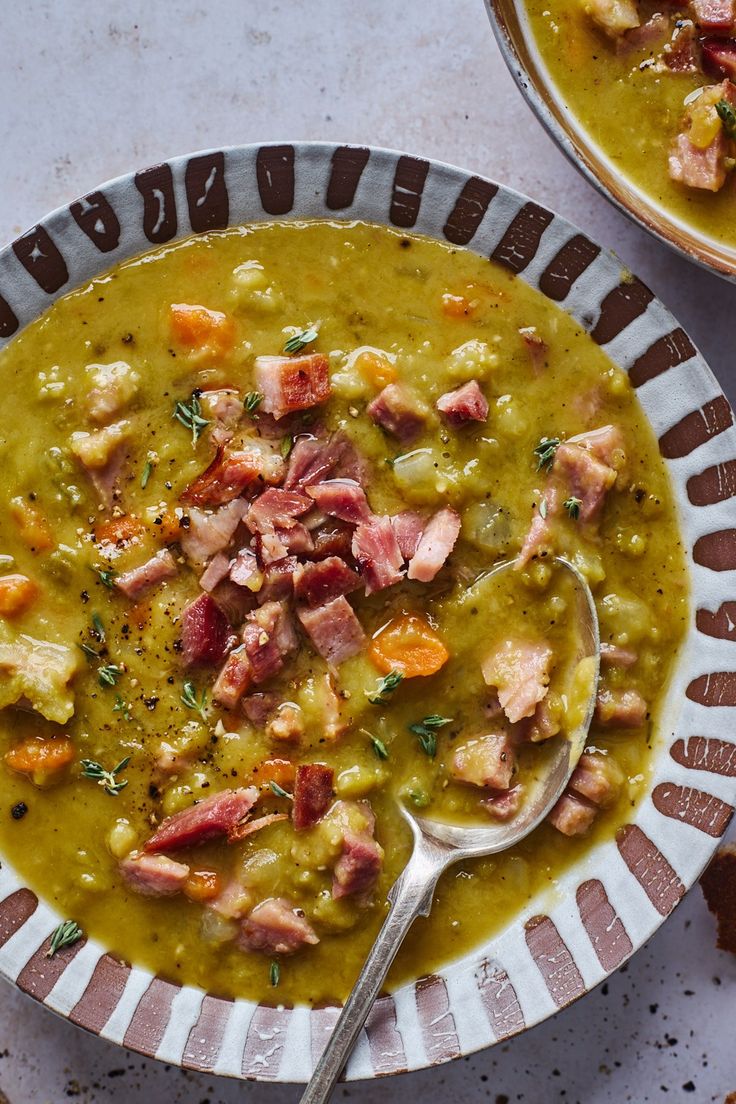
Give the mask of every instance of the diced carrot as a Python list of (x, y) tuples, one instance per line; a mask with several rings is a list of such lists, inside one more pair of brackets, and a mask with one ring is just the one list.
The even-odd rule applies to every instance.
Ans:
[(39, 737), (32, 737), (15, 746), (6, 753), (5, 761), (10, 768), (21, 773), (32, 774), (38, 773), (49, 774), (59, 771), (73, 761), (75, 757), (74, 745), (68, 737), (45, 738)]
[(401, 672), (406, 678), (431, 675), (437, 672), (449, 658), (449, 653), (442, 641), (424, 616), (412, 613), (406, 613), (394, 618), (375, 635), (370, 645), (369, 656), (378, 669), (386, 674), (394, 670)]
[(221, 887), (221, 878), (216, 872), (204, 870), (198, 870), (190, 873), (184, 885), (183, 890), (184, 895), (194, 902), (202, 902), (211, 900), (220, 894)]
[(172, 304), (170, 310), (170, 327), (173, 338), (181, 345), (193, 351), (205, 352), (215, 356), (222, 356), (232, 351), (235, 338), (235, 326), (232, 318), (222, 312), (208, 309), (201, 305), (179, 304)]
[(38, 587), (36, 583), (23, 574), (17, 573), (0, 577), (0, 615), (7, 617), (12, 617), (24, 611), (34, 600), (38, 592)]
[(266, 785), (271, 782), (281, 786), (290, 785), (294, 782), (296, 770), (295, 764), (290, 760), (278, 758), (262, 761), (253, 771), (253, 782), (258, 785)]
[(182, 531), (179, 518), (174, 514), (167, 511), (162, 515), (160, 524), (153, 524), (153, 534), (164, 544), (172, 544), (179, 540)]
[(145, 525), (140, 519), (132, 515), (124, 515), (112, 519), (96, 527), (94, 533), (95, 543), (100, 544), (106, 543), (115, 545), (121, 543), (131, 543), (137, 541), (145, 530)]
[(398, 374), (395, 367), (387, 357), (373, 351), (363, 351), (356, 357), (355, 364), (365, 380), (380, 389), (397, 380)]
[(30, 503), (21, 497), (11, 499), (10, 508), (11, 515), (18, 526), (21, 538), (32, 552), (46, 551), (54, 546), (54, 540), (48, 523), (39, 511)]
[(442, 311), (445, 316), (452, 318), (460, 318), (469, 317), (473, 315), (478, 304), (476, 300), (471, 300), (462, 295), (456, 295), (449, 293), (445, 293), (442, 297)]

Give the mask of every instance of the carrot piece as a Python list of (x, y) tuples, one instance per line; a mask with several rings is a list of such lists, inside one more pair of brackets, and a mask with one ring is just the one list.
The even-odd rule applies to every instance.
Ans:
[(23, 574), (17, 573), (0, 577), (0, 615), (6, 617), (12, 617), (24, 611), (34, 600), (38, 592), (38, 587), (36, 583)]
[(455, 318), (462, 318), (469, 317), (473, 315), (478, 304), (477, 300), (470, 300), (466, 297), (462, 295), (456, 295), (449, 293), (445, 293), (442, 297), (442, 312), (446, 317)]
[(145, 524), (138, 518), (131, 515), (124, 515), (112, 519), (96, 527), (94, 533), (95, 544), (108, 544), (131, 543), (137, 541), (145, 530)]
[(355, 365), (366, 381), (381, 389), (391, 383), (396, 382), (398, 375), (396, 368), (387, 357), (373, 351), (363, 351), (355, 358)]
[(286, 759), (275, 758), (262, 761), (253, 771), (253, 780), (254, 784), (266, 785), (271, 782), (281, 786), (293, 784), (295, 778), (296, 768), (294, 763)]
[(10, 508), (11, 515), (18, 526), (21, 538), (32, 552), (38, 552), (45, 551), (53, 547), (55, 543), (49, 526), (46, 520), (36, 508), (21, 497), (11, 499)]
[(153, 530), (155, 535), (162, 543), (167, 545), (174, 543), (179, 540), (181, 533), (180, 519), (174, 514), (167, 511), (162, 515), (160, 524), (154, 524)]
[(216, 872), (204, 870), (198, 870), (190, 873), (184, 885), (183, 890), (184, 895), (194, 902), (202, 902), (211, 900), (220, 894), (221, 887), (221, 878)]
[(369, 649), (369, 656), (378, 669), (386, 674), (394, 670), (401, 672), (407, 678), (432, 675), (442, 667), (449, 657), (449, 652), (440, 638), (424, 616), (412, 613), (406, 613), (394, 618), (374, 636)]
[(180, 304), (172, 304), (170, 308), (170, 327), (173, 338), (180, 344), (193, 351), (200, 351), (215, 355), (224, 355), (232, 351), (235, 338), (235, 327), (233, 319), (223, 312), (211, 310), (200, 305)]
[(15, 746), (5, 754), (5, 761), (10, 768), (21, 773), (32, 774), (36, 773), (49, 774), (59, 771), (73, 761), (75, 757), (74, 745), (68, 737), (45, 738), (39, 737), (32, 737)]

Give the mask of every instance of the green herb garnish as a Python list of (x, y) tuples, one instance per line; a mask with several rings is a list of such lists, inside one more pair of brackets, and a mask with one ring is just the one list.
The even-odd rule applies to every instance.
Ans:
[(307, 345), (315, 341), (318, 336), (318, 324), (311, 324), (302, 331), (294, 335), (287, 340), (284, 346), (284, 353), (291, 354), (299, 352)]
[(730, 138), (736, 138), (736, 112), (730, 104), (725, 100), (721, 100), (716, 103), (715, 108), (726, 132)]
[(544, 469), (550, 470), (552, 466), (557, 449), (561, 442), (559, 438), (549, 438), (543, 437), (534, 449), (534, 453), (537, 459), (537, 471)]
[(132, 719), (130, 711), (129, 704), (125, 702), (120, 694), (117, 694), (115, 704), (113, 707), (113, 712), (120, 713), (125, 721), (128, 722)]
[(192, 445), (195, 447), (203, 430), (209, 424), (209, 420), (203, 417), (201, 413), (201, 407), (198, 395), (194, 391), (188, 403), (181, 401), (176, 402), (172, 416), (192, 433)]
[(392, 670), (385, 676), (377, 680), (377, 684), (374, 690), (364, 692), (370, 703), (374, 705), (384, 705), (388, 704), (388, 699), (393, 693), (404, 679), (403, 673), (397, 670)]
[(417, 808), (426, 808), (430, 803), (430, 797), (424, 790), (409, 790), (408, 796), (412, 803)]
[(191, 681), (184, 682), (183, 692), (180, 698), (181, 702), (188, 708), (197, 713), (203, 721), (207, 720), (206, 714), (207, 694), (206, 689), (202, 690), (200, 697), (198, 699), (196, 688)]
[(146, 488), (154, 467), (152, 461), (148, 460), (145, 465), (143, 471), (140, 482), (141, 490)]
[(98, 669), (98, 682), (101, 687), (116, 686), (117, 682), (124, 672), (117, 664), (109, 664)]
[(99, 659), (101, 654), (90, 645), (85, 643), (80, 643), (78, 646), (88, 659)]
[(119, 780), (117, 776), (126, 768), (130, 761), (129, 756), (122, 760), (110, 771), (106, 770), (100, 763), (88, 759), (81, 760), (82, 772), (83, 777), (95, 780), (110, 796), (117, 796), (129, 783), (124, 779)]
[(261, 392), (253, 391), (246, 394), (243, 401), (244, 410), (246, 414), (253, 415), (263, 400), (264, 396)]
[(101, 568), (95, 566), (93, 569), (98, 576), (103, 585), (111, 589), (114, 587), (114, 580), (117, 573), (113, 568)]
[(100, 643), (104, 643), (106, 638), (104, 626), (100, 616), (98, 613), (93, 613), (91, 619), (94, 634)]
[(291, 794), (274, 781), (269, 781), (269, 787), (274, 795), (281, 798), (285, 798), (289, 800), (293, 800), (293, 795)]
[(377, 737), (372, 735), (370, 737), (373, 750), (377, 758), (381, 760), (387, 760), (389, 756), (389, 753), (384, 742)]
[(543, 520), (547, 518), (548, 508), (546, 498), (542, 498), (539, 505), (538, 510), (540, 516)]
[(73, 945), (81, 939), (83, 935), (83, 931), (75, 921), (69, 920), (64, 920), (54, 930), (51, 936), (49, 949), (46, 953), (46, 957), (52, 958), (57, 952), (65, 947)]
[(280, 449), (281, 454), (284, 459), (288, 458), (292, 449), (294, 442), (292, 436), (286, 436), (281, 440)]
[(574, 496), (570, 496), (563, 504), (569, 515), (572, 520), (577, 520), (579, 517), (582, 500)]
[(436, 754), (437, 746), (436, 731), (448, 724), (452, 723), (453, 718), (446, 718), (436, 714), (427, 716), (420, 722), (409, 725), (409, 730), (418, 737), (421, 748), (429, 757), (434, 758)]
[(270, 964), (270, 968), (269, 973), (270, 983), (272, 987), (277, 987), (280, 982), (280, 965), (278, 961), (274, 960)]

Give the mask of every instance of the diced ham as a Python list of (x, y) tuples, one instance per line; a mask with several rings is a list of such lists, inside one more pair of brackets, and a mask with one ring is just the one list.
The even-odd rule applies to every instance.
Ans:
[(620, 647), (603, 641), (600, 648), (601, 652), (601, 664), (609, 666), (628, 668), (634, 665), (638, 659), (638, 653), (633, 649)]
[(258, 790), (254, 787), (221, 791), (165, 819), (157, 830), (143, 845), (143, 850), (148, 853), (178, 850), (195, 846), (215, 838), (231, 835), (248, 814), (258, 799)]
[(242, 923), (238, 943), (245, 950), (271, 954), (286, 955), (295, 953), (306, 945), (315, 945), (320, 941), (301, 910), (293, 907), (288, 900), (281, 898), (270, 898), (257, 905)]
[(370, 418), (384, 430), (394, 436), (403, 444), (411, 443), (422, 433), (426, 424), (426, 414), (416, 398), (407, 392), (401, 384), (393, 383), (387, 386), (368, 404), (366, 411)]
[(446, 561), (453, 549), (460, 532), (461, 520), (458, 514), (450, 508), (442, 508), (430, 519), (425, 528), (415, 554), (409, 563), (407, 574), (407, 579), (427, 582), (433, 580)]
[(160, 897), (173, 895), (181, 891), (189, 875), (190, 869), (188, 865), (178, 862), (163, 855), (155, 855), (138, 852), (133, 852), (120, 862), (120, 871), (127, 884), (136, 892), (144, 896)]
[(221, 669), (213, 686), (212, 693), (213, 700), (224, 708), (230, 710), (235, 709), (242, 697), (248, 689), (253, 679), (253, 671), (245, 649), (241, 647), (230, 653)]
[[(593, 430), (588, 430), (572, 437), (564, 444), (579, 447), (589, 452), (602, 463), (616, 469), (620, 468), (625, 458), (624, 453), (624, 441), (621, 429), (615, 425), (609, 424)], [(555, 456), (555, 465), (557, 462), (557, 456)]]
[(677, 134), (671, 149), (668, 163), (670, 179), (690, 187), (715, 192), (722, 188), (726, 180), (726, 143), (725, 136), (721, 130), (707, 147), (699, 148), (690, 141), (686, 133)]
[(585, 799), (600, 808), (608, 808), (617, 801), (623, 782), (623, 774), (615, 760), (609, 755), (587, 751), (581, 758), (570, 779), (569, 787), (576, 795)]
[(436, 401), (436, 407), (450, 425), (454, 427), (460, 427), (472, 421), (483, 422), (488, 418), (489, 405), (477, 381), (473, 379), (469, 381), (456, 390), (444, 394)]
[(537, 500), (534, 504), (530, 526), (515, 563), (515, 570), (522, 570), (534, 557), (543, 557), (551, 551), (553, 544), (553, 538), (552, 519), (558, 511), (560, 496), (559, 489), (554, 483), (550, 483), (544, 493), (539, 495)]
[(482, 806), (492, 818), (500, 822), (506, 822), (516, 815), (521, 807), (523, 795), (523, 788), (520, 784), (512, 788), (498, 793), (483, 799)]
[(254, 552), (247, 548), (242, 548), (234, 559), (228, 562), (228, 570), (231, 581), (240, 587), (245, 587), (253, 593), (258, 593), (263, 585), (264, 577)]
[(508, 790), (513, 776), (516, 759), (514, 748), (510, 736), (506, 733), (495, 733), (478, 737), (457, 748), (454, 753), (450, 770), (451, 776), (456, 780), (470, 785), (497, 790)]
[(243, 644), (252, 669), (253, 683), (260, 684), (280, 671), (285, 658), (297, 647), (298, 643), (291, 616), (285, 602), (269, 602), (250, 613), (243, 628)]
[(708, 73), (717, 78), (727, 77), (732, 82), (736, 81), (736, 40), (711, 37), (705, 39), (702, 44), (702, 59), (703, 67)]
[(279, 528), (274, 532), (285, 551), (290, 555), (303, 556), (311, 554), (314, 549), (314, 541), (310, 532), (303, 523), (296, 521), (286, 528)]
[(671, 19), (662, 12), (655, 12), (645, 23), (626, 32), (617, 42), (617, 52), (624, 54), (634, 50), (652, 49), (657, 45), (662, 45), (669, 36), (671, 25)]
[(295, 357), (277, 356), (261, 356), (256, 358), (254, 367), (256, 387), (264, 396), (260, 409), (271, 414), (278, 420), (292, 411), (307, 409), (325, 402), (330, 396), (329, 362), (323, 354), (307, 354)]
[(515, 638), (507, 638), (498, 645), (486, 657), (481, 666), (485, 683), (497, 690), (500, 703), (511, 724), (533, 715), (537, 706), (547, 693), (552, 655), (552, 648), (547, 643)]
[(263, 570), (263, 582), (258, 594), (260, 602), (278, 601), (289, 598), (293, 592), (293, 575), (299, 563), (294, 556), (287, 556), (268, 564)]
[(535, 326), (521, 327), (518, 332), (522, 339), (532, 367), (534, 375), (539, 376), (546, 366), (546, 360), (549, 349), (548, 345), (541, 336)]
[(222, 430), (231, 431), (235, 429), (243, 415), (244, 411), (243, 403), (237, 390), (230, 388), (222, 388), (217, 390), (203, 391), (199, 396), (200, 407), (205, 418), (218, 424), (215, 428)]
[(300, 622), (307, 633), (316, 651), (332, 666), (336, 666), (363, 650), (366, 640), (364, 632), (352, 608), (343, 595), (326, 604), (312, 609), (302, 608), (297, 611)]
[(196, 564), (202, 564), (216, 554), (226, 548), (232, 539), (248, 507), (248, 503), (238, 498), (214, 511), (207, 511), (196, 508), (189, 509), (187, 527), (180, 527), (179, 543), (186, 556)]
[(288, 815), (284, 813), (271, 813), (247, 822), (237, 827), (232, 834), (231, 839), (234, 841), (240, 841), (275, 823), (282, 822), (288, 819)]
[[(669, 43), (664, 46), (662, 57), (667, 70), (678, 73), (696, 73), (700, 71), (699, 57), (704, 56), (700, 51), (696, 29), (692, 21), (678, 21)], [(726, 72), (719, 74), (717, 71), (715, 75), (733, 75)], [(653, 16), (648, 22), (652, 24), (657, 16)], [(664, 21), (668, 23), (665, 17), (661, 16)]]
[(137, 392), (140, 379), (139, 375), (125, 361), (118, 361), (107, 364), (91, 364), (86, 367), (85, 372), (91, 385), (85, 397), (85, 404), (92, 420), (99, 424), (103, 424), (119, 413), (131, 400)]
[(253, 609), (261, 595), (260, 590), (256, 596), (249, 588), (239, 586), (227, 578), (217, 585), (211, 593), (212, 597), (225, 614), (230, 623), (235, 626), (241, 624), (248, 613)]
[(592, 521), (600, 514), (606, 495), (616, 481), (617, 471), (596, 457), (594, 449), (575, 443), (571, 440), (558, 446), (554, 461), (554, 475), (563, 481), (572, 496), (580, 500), (579, 517), (581, 522)]
[(289, 490), (301, 490), (305, 487), (319, 483), (330, 475), (340, 463), (347, 450), (352, 448), (347, 439), (338, 433), (326, 439), (324, 436), (304, 435), (297, 437), (289, 457), (289, 464), (283, 487)]
[(283, 457), (269, 442), (258, 439), (250, 439), (241, 448), (232, 450), (220, 445), (212, 462), (182, 493), (181, 501), (187, 505), (201, 507), (222, 505), (236, 499), (248, 488), (279, 484), (283, 479), (285, 472), (285, 463)]
[(614, 39), (628, 31), (639, 26), (640, 20), (635, 0), (587, 0), (585, 8), (586, 12), (593, 21), (605, 34)]
[(336, 598), (351, 592), (361, 585), (361, 578), (339, 558), (333, 556), (320, 561), (299, 565), (294, 574), (294, 594), (297, 599), (312, 607), (324, 605)]
[(318, 822), (327, 811), (332, 801), (334, 773), (333, 769), (323, 764), (314, 763), (301, 765), (297, 769), (294, 790), (294, 799), (292, 809), (292, 820), (296, 831), (312, 827)]
[(177, 573), (177, 564), (168, 549), (163, 549), (142, 565), (116, 577), (115, 586), (129, 598), (136, 601), (144, 594), (161, 583), (174, 577)]
[(426, 518), (413, 510), (406, 510), (390, 517), (390, 521), (396, 537), (398, 545), (404, 561), (409, 562), (416, 553), (426, 525)]
[(212, 559), (205, 570), (200, 577), (200, 585), (202, 589), (210, 593), (230, 574), (230, 560), (224, 553), (218, 552)]
[(708, 34), (729, 35), (733, 33), (736, 20), (736, 0), (690, 0), (690, 7), (694, 18), (702, 31)]
[(348, 726), (342, 715), (339, 698), (335, 690), (331, 675), (327, 673), (315, 680), (316, 694), (320, 707), (320, 711), (323, 728), (322, 733), (325, 740), (333, 742), (339, 738), (346, 730)]
[(364, 582), (366, 594), (371, 594), (399, 582), (403, 577), (403, 557), (389, 517), (373, 517), (370, 522), (358, 525), (352, 539), (352, 552), (360, 567)]
[(352, 559), (352, 547), (353, 527), (346, 523), (335, 519), (312, 530), (312, 535), (314, 546), (309, 558), (313, 560), (320, 560), (334, 555), (344, 559)]
[(103, 505), (110, 507), (115, 496), (115, 488), (125, 457), (125, 446), (131, 435), (132, 427), (130, 421), (122, 420), (89, 433), (85, 431), (72, 433), (69, 447), (85, 469)]
[(372, 514), (364, 490), (356, 481), (347, 479), (331, 479), (321, 483), (306, 487), (307, 493), (323, 513), (340, 519), (354, 525), (370, 521)]
[(242, 700), (242, 711), (251, 723), (259, 728), (265, 728), (269, 718), (277, 708), (279, 701), (278, 695), (274, 692), (250, 694)]
[(587, 834), (594, 821), (597, 813), (597, 808), (570, 792), (565, 792), (548, 815), (549, 822), (559, 831), (569, 837)]
[(181, 638), (182, 646), (181, 655), (185, 667), (215, 665), (221, 663), (236, 640), (231, 631), (230, 625), (224, 612), (209, 594), (203, 592), (199, 597), (184, 608), (182, 615)]
[(266, 725), (266, 737), (270, 740), (290, 744), (299, 744), (305, 730), (303, 715), (300, 707), (293, 703), (287, 702), (281, 704)]
[(381, 871), (383, 862), (383, 850), (374, 838), (366, 832), (358, 833), (348, 830), (344, 834), (341, 854), (334, 868), (332, 895), (336, 900), (350, 895), (365, 899), (374, 889)]
[(647, 703), (637, 690), (599, 689), (595, 713), (595, 722), (606, 728), (637, 728), (643, 725), (647, 716)]
[(281, 488), (271, 487), (252, 501), (245, 518), (246, 526), (254, 533), (269, 533), (281, 528), (288, 528), (293, 524), (295, 519), (308, 511), (312, 504), (311, 499), (305, 495)]

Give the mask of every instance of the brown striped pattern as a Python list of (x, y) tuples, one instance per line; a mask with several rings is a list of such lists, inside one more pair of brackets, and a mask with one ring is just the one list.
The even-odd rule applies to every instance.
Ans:
[(38, 900), (35, 894), (28, 889), (22, 888), (12, 893), (0, 903), (0, 946), (4, 945), (26, 922), (34, 913), (38, 905)]
[(696, 613), (696, 625), (699, 631), (711, 637), (729, 640), (736, 640), (736, 602), (725, 602), (715, 612), (705, 609), (699, 609)]
[(17, 977), (16, 983), (20, 989), (36, 999), (41, 1001), (45, 1000), (66, 968), (86, 943), (86, 939), (82, 938), (74, 944), (57, 950), (52, 957), (48, 957), (51, 941), (50, 935), (30, 958)]
[(668, 783), (657, 785), (652, 793), (652, 802), (659, 812), (666, 816), (687, 824), (715, 838), (722, 836), (730, 821), (734, 811), (733, 807), (715, 796), (700, 790)]
[(505, 1039), (523, 1030), (526, 1025), (516, 991), (506, 971), (495, 963), (485, 960), (481, 965), (476, 976), (476, 983), (492, 1030), (497, 1040)]
[(278, 1078), (289, 1020), (291, 1013), (288, 1009), (257, 1005), (248, 1028), (243, 1054), (241, 1071), (244, 1077), (253, 1077), (266, 1080), (274, 1080)]
[(176, 233), (178, 223), (172, 169), (166, 162), (137, 173), (134, 179), (135, 185), (143, 199), (143, 228), (145, 236), (151, 243), (160, 244), (170, 241)]
[(550, 262), (540, 277), (539, 284), (540, 290), (553, 301), (561, 302), (568, 296), (574, 284), (600, 254), (600, 247), (592, 243), (583, 234), (577, 234), (564, 245)]
[(18, 318), (6, 300), (0, 295), (0, 338), (7, 338), (13, 335), (17, 330), (19, 325)]
[(416, 1007), (422, 1030), (422, 1037), (427, 1058), (429, 1064), (434, 1065), (456, 1057), (461, 1053), (453, 1016), (450, 1010), (447, 988), (444, 980), (439, 975), (431, 975), (418, 981), (415, 986)]
[(658, 340), (643, 354), (635, 362), (629, 372), (630, 381), (634, 387), (638, 387), (676, 366), (689, 360), (697, 354), (695, 348), (685, 332), (680, 327)]
[(475, 176), (466, 181), (449, 217), (444, 227), (443, 232), (448, 241), (455, 245), (466, 246), (475, 235), (498, 189), (496, 185)]
[(570, 1003), (585, 992), (584, 982), (576, 964), (568, 948), (550, 917), (543, 915), (532, 917), (525, 925), (525, 939), (531, 955), (544, 980), (551, 997), (557, 1006), (561, 1008)]
[(715, 571), (721, 571), (732, 570), (736, 568), (736, 529), (728, 529), (706, 534), (697, 539), (693, 547), (693, 558), (695, 562)]
[(294, 171), (295, 153), (293, 146), (262, 147), (258, 153), (256, 163), (256, 174), (260, 200), (265, 212), (274, 216), (286, 214), (292, 210), (294, 201), (295, 181)]
[(100, 958), (82, 996), (69, 1014), (69, 1020), (95, 1033), (99, 1033), (107, 1022), (118, 1003), (122, 995), (130, 973), (130, 966), (114, 958), (107, 953)]
[(655, 908), (663, 916), (667, 916), (677, 904), (684, 894), (685, 888), (675, 871), (653, 842), (636, 824), (628, 824), (617, 831), (616, 840), (619, 851), (626, 865), (639, 883)]
[(185, 187), (192, 230), (197, 234), (227, 228), (229, 221), (229, 198), (225, 178), (225, 164), (224, 153), (216, 152), (192, 158), (188, 161), (185, 173)]
[(212, 1072), (216, 1065), (228, 1021), (232, 1012), (233, 1004), (229, 1000), (206, 994), (203, 999), (199, 1015), (189, 1034), (182, 1057), (182, 1063), (189, 1068), (202, 1072)]
[(141, 997), (125, 1034), (123, 1044), (149, 1056), (154, 1056), (159, 1047), (170, 1018), (172, 1001), (182, 988), (159, 977), (154, 977), (145, 993)]
[(19, 261), (43, 291), (50, 295), (60, 290), (68, 282), (68, 271), (66, 263), (60, 251), (44, 227), (37, 226), (13, 242), (12, 249)]
[(687, 415), (662, 435), (659, 442), (661, 455), (666, 459), (674, 459), (686, 456), (710, 439), (725, 431), (733, 424), (733, 413), (726, 397), (720, 395), (700, 408)]
[(368, 1039), (373, 1069), (377, 1075), (384, 1075), (396, 1072), (405, 1072), (407, 1066), (402, 1037), (397, 1028), (395, 1003), (392, 997), (386, 996), (379, 999), (373, 1007), (366, 1022), (365, 1028)]
[(515, 216), (491, 255), (491, 258), (517, 274), (523, 271), (534, 258), (539, 248), (544, 232), (550, 224), (553, 217), (550, 212), (534, 203), (527, 202)]
[(692, 477), (687, 481), (687, 490), (688, 496), (693, 505), (700, 506), (710, 505), (732, 497), (736, 494), (736, 460), (731, 460), (712, 466)]
[(352, 205), (361, 176), (370, 156), (370, 151), (364, 148), (345, 146), (335, 150), (332, 157), (331, 170), (325, 200), (327, 208), (332, 211), (346, 209)]
[(313, 1067), (315, 1067), (323, 1052), (341, 1012), (341, 1006), (326, 1005), (318, 1008), (313, 1008), (310, 1017), (310, 1027), (311, 1055)]
[(76, 223), (99, 250), (104, 253), (110, 252), (119, 246), (121, 228), (117, 215), (103, 193), (98, 191), (71, 205), (70, 212)]
[(612, 906), (602, 883), (597, 878), (580, 884), (576, 893), (576, 900), (581, 919), (599, 961), (606, 972), (610, 972), (617, 968), (633, 951), (633, 945), (623, 924)]
[(608, 344), (634, 321), (643, 314), (654, 298), (653, 293), (642, 282), (634, 277), (623, 282), (605, 297), (601, 305), (598, 320), (591, 332), (592, 339), (600, 345)]
[(429, 168), (428, 161), (402, 155), (397, 161), (394, 178), (389, 218), (392, 224), (401, 228), (410, 228), (414, 226), (419, 213), (423, 191)]
[(688, 686), (686, 692), (688, 698), (703, 705), (710, 707), (736, 706), (736, 672), (716, 672), (695, 678)]
[(670, 750), (670, 754), (675, 761), (692, 770), (705, 771), (729, 777), (736, 777), (736, 745), (719, 739), (693, 736), (686, 741), (680, 739), (675, 742)]

